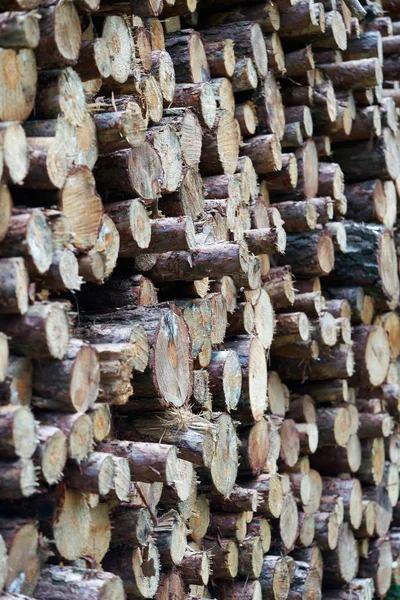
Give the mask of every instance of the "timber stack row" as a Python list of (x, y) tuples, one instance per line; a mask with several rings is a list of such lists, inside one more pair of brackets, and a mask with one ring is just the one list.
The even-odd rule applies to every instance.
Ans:
[(397, 210), (400, 187), (400, 0), (279, 0), (275, 2), (224, 0), (85, 0), (67, 1), (0, 0), (0, 387), (0, 599), (109, 600), (135, 599), (180, 600), (370, 600), (385, 596), (392, 582), (400, 584), (400, 515), (399, 490), (400, 448), (400, 341)]

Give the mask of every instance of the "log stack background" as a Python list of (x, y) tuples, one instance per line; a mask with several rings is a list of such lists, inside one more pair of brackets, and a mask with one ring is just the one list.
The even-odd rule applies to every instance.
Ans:
[(125, 598), (248, 600), (370, 600), (385, 597), (392, 583), (400, 585), (400, 514), (399, 491), (400, 447), (400, 337), (397, 215), (400, 190), (400, 2), (396, 0), (279, 0), (275, 3), (231, 0), (81, 0), (57, 3), (28, 0), (0, 0), (0, 528), (0, 598), (119, 600)]

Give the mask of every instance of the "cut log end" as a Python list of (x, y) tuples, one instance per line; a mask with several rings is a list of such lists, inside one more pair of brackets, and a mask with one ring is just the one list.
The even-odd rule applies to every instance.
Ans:
[(333, 270), (334, 266), (334, 246), (331, 237), (328, 235), (322, 235), (318, 243), (317, 250), (317, 258), (320, 269), (322, 275), (327, 275)]
[[(101, 225), (101, 221), (103, 208), (101, 200), (96, 191), (94, 178), (90, 170), (86, 167), (77, 167), (69, 172), (65, 183), (61, 193), (61, 205), (63, 213), (67, 216), (71, 223), (74, 233), (73, 244), (78, 250), (85, 251), (89, 250), (95, 245)], [(85, 198), (85, 203), (82, 202), (82, 198)]]
[(36, 586), (39, 575), (40, 567), (40, 563), (38, 555), (38, 548), (39, 534), (37, 528), (37, 523), (30, 520), (21, 519), (9, 520), (10, 529), (6, 527), (2, 532), (5, 544), (8, 550), (8, 572), (6, 575), (6, 585), (7, 589), (16, 587), (19, 593), (31, 595)]
[(238, 467), (238, 452), (237, 448), (238, 440), (232, 419), (227, 415), (222, 414), (217, 421), (218, 430), (217, 431), (217, 442), (211, 466), (211, 474), (214, 485), (223, 497), (228, 497), (232, 489), (236, 479)]
[(38, 431), (38, 435), (40, 443), (39, 449), (40, 459), (40, 464), (43, 476), (46, 482), (50, 485), (54, 485), (60, 481), (67, 458), (67, 439), (64, 433), (58, 428), (50, 426), (41, 426)]
[(5, 381), (9, 365), (9, 348), (8, 339), (6, 335), (0, 332), (0, 383)]
[(387, 335), (383, 328), (379, 327), (375, 327), (369, 334), (367, 343), (365, 349), (365, 363), (371, 385), (376, 386), (381, 385), (385, 379), (389, 368), (390, 360), (390, 349)]
[(389, 231), (384, 231), (380, 239), (379, 266), (380, 274), (384, 291), (387, 295), (389, 308), (392, 309), (398, 304), (399, 298), (399, 280), (397, 266), (397, 260), (396, 253), (392, 237)]
[[(0, 420), (4, 438), (2, 444), (2, 454), (5, 456), (15, 457), (15, 456), (27, 459), (32, 457), (37, 445), (36, 432), (36, 425), (31, 411), (28, 407), (20, 406), (11, 407), (7, 405), (0, 408)], [(7, 440), (7, 433), (9, 437)]]
[(188, 328), (183, 318), (178, 311), (170, 310), (162, 317), (159, 328), (153, 355), (155, 380), (161, 396), (167, 403), (176, 406), (182, 406), (189, 399), (192, 389), (192, 368), (190, 342)]

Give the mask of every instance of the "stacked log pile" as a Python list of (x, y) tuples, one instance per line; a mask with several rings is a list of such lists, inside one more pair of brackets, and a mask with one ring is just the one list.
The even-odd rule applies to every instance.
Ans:
[(400, 55), (400, 0), (281, 0), (273, 2), (226, 0), (68, 0), (57, 4), (35, 0), (1, 0), (0, 5), (0, 327), (0, 598), (119, 600), (125, 598), (248, 600), (369, 600), (386, 595), (392, 582), (400, 583), (400, 414), (400, 337), (397, 212), (400, 189)]

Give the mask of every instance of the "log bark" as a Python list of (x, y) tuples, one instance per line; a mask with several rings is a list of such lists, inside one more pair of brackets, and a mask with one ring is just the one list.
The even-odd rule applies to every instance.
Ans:
[(68, 457), (80, 462), (86, 458), (90, 453), (92, 449), (93, 437), (92, 423), (88, 415), (82, 413), (68, 414), (64, 414), (49, 412), (41, 412), (41, 425), (49, 426), (58, 428), (64, 433), (67, 438), (68, 444)]
[(389, 205), (391, 198), (386, 195), (383, 183), (380, 179), (375, 179), (360, 183), (356, 183), (346, 186), (346, 194), (348, 206), (347, 215), (348, 217), (357, 221), (362, 219), (365, 222), (378, 222), (390, 227), (390, 225), (387, 221), (389, 215), (390, 209)]
[(262, 419), (253, 425), (240, 430), (239, 432), (241, 444), (239, 451), (240, 455), (240, 471), (249, 471), (254, 475), (259, 475), (262, 471), (268, 458), (269, 448), (269, 425), (266, 419)]
[(295, 312), (293, 313), (283, 313), (276, 315), (276, 330), (273, 345), (276, 346), (283, 346), (289, 343), (306, 341), (309, 339), (310, 331), (310, 327), (308, 319), (304, 312)]
[(28, 309), (28, 293), (29, 277), (22, 257), (0, 259), (0, 314), (14, 314), (25, 315)]
[(165, 444), (115, 441), (104, 442), (99, 445), (99, 451), (109, 453), (127, 459), (130, 467), (132, 480), (146, 483), (161, 482), (165, 482), (168, 486), (173, 484), (178, 468), (176, 447)]
[(236, 276), (241, 273), (248, 274), (248, 250), (245, 244), (228, 243), (212, 244), (208, 246), (201, 246), (196, 251), (191, 254), (184, 252), (165, 253), (157, 257), (155, 266), (148, 272), (151, 279), (156, 282), (171, 281), (194, 281), (202, 278), (206, 276), (217, 278), (226, 275), (231, 275)]
[[(292, 313), (301, 312), (306, 314), (309, 318), (318, 319), (320, 318), (323, 308), (323, 300), (320, 291), (313, 291), (309, 292), (299, 293), (294, 296), (294, 301), (290, 307), (288, 307), (287, 312)], [(297, 288), (300, 286), (301, 282), (299, 281), (294, 284)]]
[(239, 542), (243, 542), (246, 536), (246, 531), (247, 525), (245, 516), (245, 512), (235, 513), (230, 514), (226, 512), (222, 513), (215, 513), (211, 513), (209, 526), (207, 531), (207, 535), (214, 538), (217, 536), (232, 538)]
[(205, 82), (201, 84), (193, 84), (185, 83), (176, 85), (174, 97), (171, 104), (172, 108), (191, 108), (195, 113), (201, 122), (209, 129), (213, 128), (216, 117), (217, 105), (215, 95), (212, 87), (210, 83)]
[(113, 487), (114, 477), (114, 466), (112, 458), (109, 454), (98, 452), (93, 452), (87, 459), (78, 465), (71, 463), (67, 465), (64, 476), (66, 482), (68, 487), (79, 490), (82, 492), (90, 494), (97, 494), (100, 496), (106, 496)]
[(207, 57), (211, 78), (219, 77), (224, 77), (231, 78), (234, 72), (236, 61), (235, 57), (233, 40), (229, 39), (225, 39), (217, 42), (203, 42), (204, 49)]
[(271, 192), (274, 196), (284, 194), (290, 191), (294, 191), (296, 188), (298, 180), (298, 169), (295, 153), (288, 153), (286, 154), (282, 154), (282, 169), (278, 172), (265, 174), (264, 178), (269, 192)]
[(68, 2), (62, 5), (45, 7), (39, 11), (40, 19), (39, 23), (40, 33), (40, 40), (36, 52), (36, 56), (40, 69), (46, 69), (57, 68), (72, 64), (77, 60), (79, 53), (81, 41), (81, 28), (78, 14), (73, 3)]
[(2, 71), (1, 82), (4, 94), (0, 103), (0, 117), (2, 121), (21, 121), (27, 119), (32, 111), (35, 103), (35, 97), (37, 86), (37, 72), (35, 56), (33, 50), (29, 48), (17, 49), (7, 48), (0, 48), (0, 63)]
[(89, 81), (95, 79), (107, 79), (111, 74), (111, 59), (109, 49), (105, 40), (101, 38), (96, 38), (89, 40), (83, 40), (80, 47), (78, 59), (74, 67), (83, 82)]
[(114, 112), (99, 112), (93, 116), (96, 128), (99, 150), (102, 153), (109, 153), (131, 147), (138, 147), (143, 143), (146, 137), (146, 131), (148, 120), (143, 114), (142, 109), (138, 103), (132, 100), (127, 102), (123, 111), (121, 110)]
[(87, 600), (98, 600), (101, 598), (109, 598), (113, 597), (117, 600), (122, 600), (124, 596), (123, 584), (120, 578), (112, 573), (97, 570), (83, 569), (75, 567), (65, 567), (51, 566), (41, 572), (37, 587), (35, 593), (38, 599), (44, 599), (50, 596), (57, 598), (62, 596), (71, 599), (77, 595)]
[(206, 175), (216, 175), (224, 173), (231, 174), (235, 173), (237, 167), (239, 152), (239, 140), (238, 131), (235, 119), (230, 114), (225, 111), (216, 120), (211, 130), (203, 132), (203, 141), (200, 165), (201, 172)]
[(0, 317), (0, 330), (11, 338), (11, 349), (18, 354), (22, 354), (32, 358), (45, 358), (62, 360), (66, 354), (69, 340), (69, 327), (65, 309), (61, 303), (52, 303), (31, 305), (24, 315), (19, 315)]
[(335, 550), (324, 553), (324, 575), (325, 581), (331, 584), (338, 584), (349, 583), (358, 571), (359, 559), (357, 545), (351, 530), (348, 524), (344, 523), (341, 527), (339, 534), (338, 546)]
[(255, 65), (251, 58), (247, 57), (248, 58), (240, 58), (236, 60), (235, 68), (232, 77), (232, 86), (235, 93), (256, 89), (258, 82), (258, 77)]
[[(157, 304), (157, 295), (155, 287), (150, 280), (140, 275), (132, 275), (134, 276), (123, 278), (118, 276), (114, 276), (106, 283), (101, 287), (87, 285), (81, 299), (82, 305), (87, 312), (96, 314), (107, 313), (112, 309), (135, 308), (141, 306), (148, 306)], [(102, 343), (99, 339), (96, 343)]]
[(151, 414), (150, 419), (143, 416), (135, 419), (134, 424), (125, 423), (122, 418), (118, 431), (123, 434), (123, 439), (128, 439), (134, 441), (147, 441), (156, 442), (162, 438), (165, 443), (175, 445), (179, 451), (179, 455), (185, 460), (192, 462), (196, 465), (201, 466), (210, 467), (213, 459), (215, 439), (215, 430), (209, 422), (200, 418), (196, 418), (187, 413), (182, 413), (181, 417), (183, 421), (187, 418), (187, 423), (183, 431), (180, 430), (180, 425), (172, 419), (170, 421), (162, 414)]
[(380, 538), (382, 539), (374, 540), (369, 546), (368, 558), (360, 560), (360, 566), (359, 573), (361, 577), (373, 577), (375, 583), (377, 595), (383, 598), (390, 588), (393, 556), (392, 555), (390, 539), (386, 538)]
[(113, 539), (116, 543), (120, 543), (127, 544), (134, 547), (136, 546), (145, 547), (148, 545), (150, 537), (154, 528), (149, 510), (145, 508), (141, 508), (134, 510), (127, 504), (122, 504), (115, 508), (112, 513)]
[(324, 380), (348, 378), (353, 374), (354, 368), (354, 356), (352, 350), (345, 346), (339, 346), (330, 350), (329, 354), (320, 353), (319, 361), (304, 361), (292, 359), (281, 359), (277, 366), (277, 370), (282, 378), (292, 381), (299, 380)]
[(272, 228), (248, 230), (244, 232), (244, 239), (251, 253), (258, 255), (263, 254), (273, 254), (275, 253), (284, 254), (286, 246), (286, 241), (285, 230), (280, 227), (277, 228), (273, 227)]
[(313, 201), (309, 200), (302, 201), (294, 201), (280, 202), (270, 206), (278, 209), (284, 222), (285, 228), (284, 226), (285, 231), (292, 233), (315, 229), (317, 223), (318, 213)]
[(24, 357), (9, 356), (7, 372), (3, 381), (0, 385), (0, 404), (8, 404), (18, 406), (30, 406), (32, 394), (32, 374), (33, 372), (31, 360)]
[(214, 558), (213, 568), (213, 572), (218, 579), (227, 580), (233, 579), (237, 576), (239, 567), (239, 549), (237, 544), (234, 540), (228, 539), (221, 539), (219, 543), (212, 540), (205, 540), (204, 544), (206, 549), (211, 552)]
[(0, 456), (3, 458), (23, 458), (27, 459), (31, 458), (35, 451), (37, 446), (35, 421), (29, 407), (25, 406), (6, 406), (0, 407), (0, 429), (1, 433), (0, 448)]
[(340, 164), (348, 182), (363, 180), (362, 174), (363, 169), (357, 157), (363, 156), (364, 160), (367, 160), (369, 165), (369, 176), (373, 178), (392, 179), (396, 179), (399, 173), (397, 158), (398, 151), (394, 141), (392, 132), (388, 128), (384, 128), (381, 136), (375, 139), (372, 144), (369, 142), (360, 142), (351, 146), (351, 153), (343, 147), (339, 146), (333, 154), (333, 159)]
[[(362, 270), (356, 277), (362, 285), (365, 285), (370, 293), (376, 297), (386, 299), (390, 306), (397, 302), (398, 294), (398, 278), (393, 265), (394, 258), (392, 241), (389, 231), (380, 226), (374, 225), (362, 225), (350, 222), (349, 227), (346, 227), (346, 234), (348, 242), (348, 252), (345, 254), (339, 254), (337, 262), (337, 272), (340, 273), (346, 263), (346, 268), (351, 270), (353, 265), (352, 259), (357, 253), (356, 244), (360, 243), (360, 239), (364, 239), (363, 243), (367, 248), (371, 247), (371, 258), (365, 261), (366, 268)], [(370, 284), (369, 276), (370, 268), (375, 272), (374, 277), (377, 285)], [(383, 260), (385, 260), (385, 272), (383, 269)]]
[(42, 361), (36, 364), (34, 372), (33, 389), (34, 402), (36, 406), (46, 409), (60, 410), (64, 412), (86, 412), (95, 401), (99, 393), (100, 377), (100, 366), (97, 352), (93, 347), (86, 345), (79, 340), (71, 340), (64, 358), (57, 363)]
[(241, 156), (248, 156), (252, 161), (257, 174), (264, 174), (282, 170), (282, 159), (280, 143), (278, 138), (273, 134), (255, 136), (243, 143), (240, 152)]
[(6, 553), (8, 553), (8, 571), (5, 575), (5, 584), (7, 589), (12, 589), (15, 593), (22, 594), (32, 594), (38, 581), (40, 568), (40, 563), (38, 555), (39, 535), (36, 521), (22, 518), (6, 518), (2, 517), (0, 524), (0, 529), (2, 540), (3, 556), (7, 562)]
[[(270, 133), (274, 134), (280, 139), (284, 136), (285, 120), (286, 115), (284, 109), (280, 92), (273, 73), (270, 71), (265, 79), (263, 84), (257, 91), (254, 96), (254, 100), (256, 105), (259, 129), (263, 133)], [(289, 119), (287, 123), (294, 122)]]
[[(320, 276), (327, 275), (333, 270), (335, 263), (335, 259), (333, 243), (330, 234), (326, 231), (320, 232), (304, 232), (300, 234), (289, 234), (287, 237), (287, 242), (285, 258), (285, 264), (289, 263), (294, 273), (301, 278)], [(278, 260), (281, 264), (282, 259)]]
[(289, 567), (285, 559), (278, 556), (266, 555), (264, 558), (263, 565), (260, 577), (260, 581), (262, 592), (262, 597), (268, 600), (283, 600), (288, 597), (290, 585)]
[(122, 579), (125, 592), (128, 598), (141, 597), (154, 597), (158, 587), (160, 576), (161, 565), (158, 550), (154, 543), (150, 543), (148, 547), (143, 549), (139, 548), (132, 549), (128, 547), (121, 547), (108, 553), (104, 559), (104, 566)]
[(263, 417), (267, 404), (267, 369), (264, 350), (258, 338), (252, 338), (249, 336), (239, 336), (225, 344), (226, 349), (237, 351), (242, 371), (242, 389), (237, 410), (237, 414), (243, 418), (258, 421)]
[(51, 232), (46, 220), (45, 216), (42, 211), (38, 209), (28, 210), (21, 209), (16, 212), (11, 217), (8, 230), (0, 245), (0, 257), (7, 258), (21, 256), (25, 259), (27, 268), (31, 275), (40, 275), (46, 273), (50, 266), (52, 258), (52, 241)]
[(39, 118), (48, 119), (56, 119), (61, 112), (66, 118), (72, 125), (79, 126), (83, 123), (87, 115), (87, 110), (84, 90), (80, 76), (70, 67), (58, 71), (54, 70), (40, 72), (39, 83), (39, 87), (35, 103), (35, 116)]
[(30, 459), (21, 459), (17, 460), (6, 460), (0, 461), (0, 480), (2, 483), (2, 487), (0, 491), (0, 499), (7, 500), (15, 500), (31, 496), (36, 492), (37, 484), (37, 478), (33, 461)]
[(268, 70), (268, 57), (264, 39), (261, 28), (257, 23), (253, 23), (249, 21), (239, 21), (233, 26), (229, 24), (219, 25), (207, 30), (202, 30), (201, 36), (207, 41), (220, 41), (224, 39), (232, 39), (234, 43), (234, 50), (236, 58), (248, 57), (252, 58), (261, 77), (266, 78)]
[(173, 194), (164, 194), (160, 202), (160, 208), (164, 214), (168, 217), (188, 216), (195, 220), (203, 211), (205, 207), (204, 198), (204, 193), (202, 179), (199, 173), (193, 168), (187, 168), (184, 172), (177, 189)]
[(207, 585), (210, 577), (210, 559), (208, 553), (204, 551), (200, 552), (186, 550), (183, 561), (180, 567), (180, 571), (186, 584), (193, 585)]
[(229, 513), (246, 511), (244, 512), (256, 512), (259, 502), (257, 489), (253, 489), (242, 487), (236, 484), (235, 484), (228, 499), (223, 497), (214, 489), (211, 489), (208, 495), (213, 510), (222, 510)]
[(258, 512), (267, 517), (277, 518), (281, 515), (283, 504), (283, 495), (281, 482), (279, 476), (275, 475), (263, 474), (254, 479), (243, 482), (249, 489), (256, 490), (261, 496), (261, 501), (258, 508)]
[(171, 56), (174, 65), (176, 80), (179, 83), (196, 83), (210, 80), (210, 76), (207, 58), (199, 33), (191, 29), (187, 29), (168, 34), (165, 41), (166, 49)]
[(213, 352), (210, 363), (207, 367), (209, 375), (209, 384), (213, 399), (213, 406), (218, 409), (227, 409), (229, 412), (237, 408), (240, 396), (242, 384), (242, 373), (239, 359), (236, 352), (232, 350), (224, 350), (226, 351)]
[(145, 200), (155, 200), (160, 192), (160, 183), (162, 180), (162, 164), (157, 152), (147, 141), (139, 147), (115, 152), (110, 155), (103, 155), (96, 164), (96, 175), (99, 188), (105, 193), (110, 193), (125, 197), (131, 197), (133, 194), (139, 196)]
[(58, 483), (61, 479), (63, 475), (63, 471), (67, 460), (67, 439), (65, 434), (59, 428), (51, 426), (42, 425), (37, 428), (37, 434), (39, 442), (35, 457), (35, 463), (39, 463), (41, 471), (40, 477), (50, 485)]
[(200, 161), (202, 145), (202, 129), (198, 118), (193, 110), (185, 108), (172, 108), (164, 111), (164, 117), (160, 122), (160, 126), (167, 124), (171, 125), (179, 134), (182, 156), (185, 166), (196, 168)]

